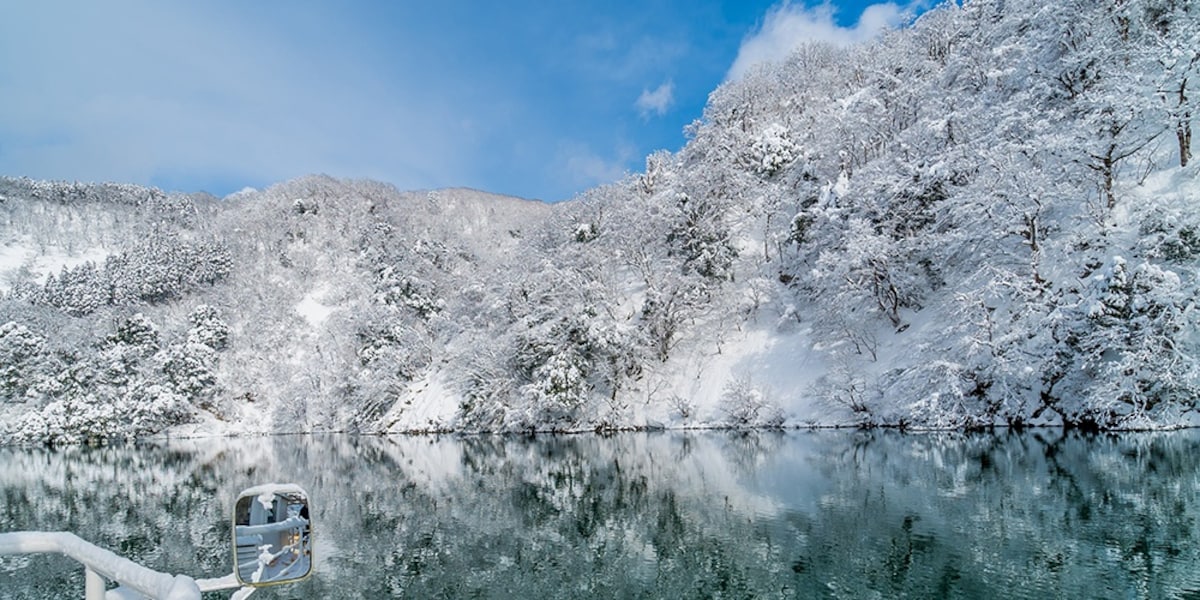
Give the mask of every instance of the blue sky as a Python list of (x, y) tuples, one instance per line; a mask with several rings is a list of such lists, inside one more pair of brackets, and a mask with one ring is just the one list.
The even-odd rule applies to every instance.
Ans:
[(260, 187), (310, 173), (378, 179), (408, 190), (463, 186), (531, 198), (560, 200), (643, 167), (645, 156), (656, 149), (678, 149), (684, 142), (683, 127), (701, 116), (707, 94), (754, 61), (780, 58), (787, 48), (810, 38), (850, 44), (900, 20), (901, 6), (848, 0), (818, 5), (752, 0), (464, 1), (280, 1), (42, 0), (7, 4), (0, 22), (0, 174), (45, 179), (131, 182), (182, 191), (205, 191), (222, 196), (247, 186)]

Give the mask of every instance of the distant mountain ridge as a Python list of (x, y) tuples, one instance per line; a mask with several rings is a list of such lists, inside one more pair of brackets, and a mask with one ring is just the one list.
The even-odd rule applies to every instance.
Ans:
[(403, 193), (386, 184), (311, 176), (220, 199), (117, 184), (77, 184), (0, 178), (0, 437), (11, 442), (73, 442), (157, 435), (330, 431), (566, 431), (672, 427), (887, 426), (960, 429), (1034, 425), (1111, 429), (1194, 425), (1200, 392), (1200, 326), (1195, 316), (1200, 268), (1200, 184), (1191, 139), (1200, 70), (1200, 7), (1171, 0), (1041, 3), (1030, 0), (976, 0), (944, 5), (873, 42), (845, 49), (812, 44), (716, 89), (683, 150), (650, 155), (643, 172), (554, 205), (460, 189)]

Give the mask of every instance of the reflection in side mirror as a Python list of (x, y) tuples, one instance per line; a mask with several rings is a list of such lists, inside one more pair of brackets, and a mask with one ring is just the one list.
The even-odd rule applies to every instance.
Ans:
[(308, 496), (304, 490), (293, 484), (268, 484), (252, 487), (242, 492), (236, 501), (233, 521), (234, 571), (240, 584), (255, 587), (293, 582), (306, 578), (312, 570), (310, 506)]

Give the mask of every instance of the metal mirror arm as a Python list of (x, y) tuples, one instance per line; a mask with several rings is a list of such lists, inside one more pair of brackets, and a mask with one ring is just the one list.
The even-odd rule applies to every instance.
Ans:
[(248, 597), (254, 592), (256, 588), (245, 586), (238, 582), (236, 574), (231, 572), (230, 574), (219, 578), (200, 579), (195, 582), (202, 592), (218, 591), (239, 588), (230, 598), (230, 600), (240, 600)]

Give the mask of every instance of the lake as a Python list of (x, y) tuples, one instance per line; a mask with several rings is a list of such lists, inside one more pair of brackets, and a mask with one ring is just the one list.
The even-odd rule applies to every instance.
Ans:
[[(158, 570), (210, 578), (230, 573), (229, 520), (237, 492), (256, 483), (294, 481), (309, 490), (313, 504), (315, 575), (303, 583), (260, 591), (252, 598), (1050, 598), (1200, 598), (1200, 431), (1092, 436), (1054, 430), (970, 434), (835, 430), (784, 432), (671, 432), (529, 437), (358, 437), (344, 435), (185, 440), (106, 448), (0, 449), (0, 530), (67, 530)], [(0, 599), (83, 598), (82, 567), (60, 556), (0, 556)]]

